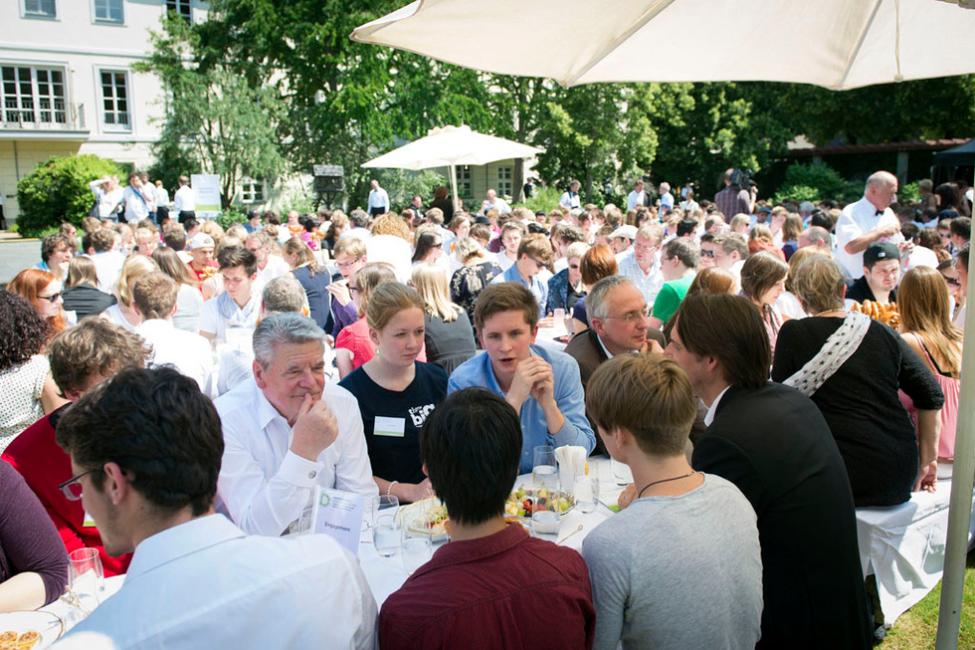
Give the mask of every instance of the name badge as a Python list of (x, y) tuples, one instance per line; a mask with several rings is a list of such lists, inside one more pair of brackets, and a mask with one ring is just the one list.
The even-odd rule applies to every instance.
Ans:
[(393, 437), (399, 437), (401, 438), (405, 436), (405, 418), (397, 418), (381, 416), (377, 416), (375, 419), (373, 434), (378, 436)]

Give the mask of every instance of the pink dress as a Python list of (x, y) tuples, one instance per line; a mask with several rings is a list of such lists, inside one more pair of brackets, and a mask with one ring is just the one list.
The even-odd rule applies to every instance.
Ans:
[[(960, 393), (960, 380), (944, 374), (932, 357), (921, 339), (915, 335), (924, 352), (929, 368), (933, 368), (933, 375), (944, 395), (945, 400), (941, 412), (941, 431), (939, 440), (938, 459), (953, 461)], [(899, 391), (899, 396), (902, 403), (907, 410), (916, 429), (917, 425), (917, 411), (910, 397), (906, 395), (903, 391)]]

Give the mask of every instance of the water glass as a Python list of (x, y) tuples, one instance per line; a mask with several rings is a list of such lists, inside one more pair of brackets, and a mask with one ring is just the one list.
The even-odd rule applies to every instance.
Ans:
[(573, 495), (575, 503), (575, 507), (582, 513), (587, 514), (594, 511), (598, 502), (599, 496), (599, 481), (597, 477), (590, 475), (580, 475), (575, 477), (573, 485)]
[(532, 525), (534, 533), (557, 533), (559, 525), (559, 515), (555, 501), (559, 492), (559, 482), (555, 452), (554, 448), (546, 446), (538, 446), (533, 449), (532, 498)]
[(553, 314), (553, 325), (554, 329), (559, 330), (564, 330), (566, 322), (566, 310), (563, 308), (555, 308)]
[(432, 558), (432, 541), (430, 532), (426, 528), (426, 515), (419, 515), (403, 522), (402, 541), (402, 561), (405, 570), (411, 574)]
[(99, 604), (104, 586), (104, 570), (97, 549), (89, 547), (76, 549), (69, 554), (69, 589), (77, 600), (80, 607), (89, 611)]
[(373, 529), (373, 541), (377, 552), (384, 557), (392, 557), (398, 552), (401, 544), (401, 524), (398, 516), (399, 506), (398, 497), (391, 495), (381, 495), (375, 502), (376, 506), (374, 514)]

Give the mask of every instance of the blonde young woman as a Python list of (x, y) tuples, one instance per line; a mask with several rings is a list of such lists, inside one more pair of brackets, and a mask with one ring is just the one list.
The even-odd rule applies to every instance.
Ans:
[[(941, 412), (941, 428), (938, 443), (938, 478), (947, 478), (951, 477), (959, 403), (960, 379), (963, 345), (963, 332), (952, 324), (948, 286), (938, 271), (929, 267), (916, 267), (905, 274), (898, 290), (898, 307), (901, 318), (900, 332), (906, 343), (926, 364), (943, 392), (945, 400)], [(909, 397), (901, 391), (901, 399), (916, 426), (918, 421), (917, 410)]]
[(310, 316), (318, 325), (324, 329), (328, 321), (330, 311), (329, 307), (331, 295), (328, 290), (330, 279), (328, 272), (319, 266), (315, 255), (301, 238), (293, 237), (282, 246), (283, 258), (291, 268), (291, 274), (298, 280), (305, 292), (310, 310)]
[(465, 310), (451, 301), (446, 276), (439, 267), (426, 264), (414, 267), (412, 278), (413, 286), (423, 301), (426, 351), (429, 363), (439, 364), (449, 375), (457, 366), (476, 354), (476, 346), (471, 323)]
[[(394, 281), (381, 283), (370, 291), (366, 313), (368, 335), (376, 351), (375, 356), (339, 383), (358, 399), (374, 479), (381, 494), (397, 496), (401, 502), (414, 502), (433, 495), (430, 482), (423, 473), (419, 450), (419, 433), (426, 419), (446, 395), (448, 374), (436, 364), (420, 362), (419, 358), (424, 346), (424, 303), (415, 290)], [(357, 282), (363, 278), (361, 272), (357, 274)]]
[(155, 262), (150, 258), (140, 255), (133, 255), (125, 261), (115, 289), (116, 304), (109, 307), (99, 315), (131, 332), (135, 332), (136, 328), (142, 321), (142, 317), (134, 307), (132, 289), (138, 279), (157, 269)]

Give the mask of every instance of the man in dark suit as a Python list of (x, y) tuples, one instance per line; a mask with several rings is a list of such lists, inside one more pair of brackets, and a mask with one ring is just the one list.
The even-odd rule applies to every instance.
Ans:
[[(657, 350), (661, 350), (665, 344), (664, 335), (658, 330), (650, 328), (646, 302), (642, 293), (633, 282), (623, 276), (616, 275), (600, 279), (585, 298), (586, 310), (591, 327), (573, 337), (566, 347), (565, 352), (577, 360), (584, 390), (590, 377), (599, 365), (616, 355)], [(592, 454), (605, 454), (606, 450), (602, 440), (599, 436)]]
[(727, 295), (700, 295), (687, 298), (679, 309), (666, 352), (687, 371), (696, 393), (709, 408), (705, 419), (708, 429), (694, 439), (693, 468), (721, 476), (735, 483), (751, 503), (757, 515), (762, 552), (764, 601), (760, 648), (870, 648), (873, 643), (858, 549), (854, 505), (845, 466), (829, 429), (816, 404), (794, 389), (767, 381), (772, 354), (760, 315), (746, 299)]

